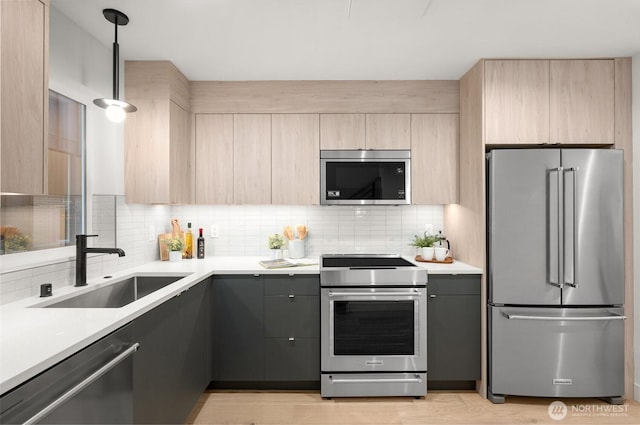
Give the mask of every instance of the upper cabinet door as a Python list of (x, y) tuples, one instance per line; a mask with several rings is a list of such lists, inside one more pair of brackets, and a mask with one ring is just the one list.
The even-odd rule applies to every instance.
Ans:
[(136, 99), (135, 103), (130, 100), (138, 108), (137, 112), (128, 116), (125, 122), (125, 195), (128, 203), (157, 204), (167, 204), (174, 201), (170, 195), (170, 181), (171, 175), (178, 171), (171, 170), (170, 153), (170, 121), (171, 100)]
[(178, 69), (168, 61), (126, 61), (125, 66), (125, 87), (128, 101), (138, 107), (137, 113), (129, 114), (125, 122), (125, 193), (127, 202), (149, 204), (191, 203), (194, 177), (192, 160), (193, 148), (190, 133), (190, 115), (188, 109), (188, 98), (184, 97), (188, 90), (188, 82)]
[(236, 114), (234, 118), (234, 153), (233, 157), (234, 171), (234, 204), (271, 204), (271, 160), (272, 156), (271, 147), (271, 114)]
[(486, 144), (544, 144), (549, 143), (549, 60), (486, 60), (485, 65), (485, 124)]
[(365, 114), (320, 114), (320, 149), (326, 150), (365, 149)]
[(234, 160), (233, 150), (234, 143), (233, 139), (234, 119), (233, 114), (197, 114), (195, 118), (195, 168), (196, 172), (195, 185), (196, 204), (233, 204), (234, 177), (233, 168)]
[(410, 124), (411, 118), (410, 114), (366, 114), (366, 149), (408, 150), (411, 148), (410, 129)]
[(272, 114), (272, 204), (319, 205), (319, 114)]
[(550, 60), (550, 113), (552, 120), (550, 135), (551, 143), (572, 144), (614, 144), (614, 60)]
[(189, 203), (193, 202), (192, 196), (192, 182), (194, 174), (192, 156), (192, 148), (190, 136), (189, 119), (189, 113), (176, 103), (170, 100), (169, 111), (170, 109), (170, 137), (169, 153), (171, 174), (170, 183), (170, 198), (172, 203)]
[(458, 202), (458, 155), (459, 133), (459, 114), (413, 114), (411, 118), (411, 132), (412, 144), (411, 148), (412, 188), (412, 204), (449, 204)]
[(48, 113), (48, 21), (49, 11), (48, 6), (37, 0), (3, 1), (1, 3), (0, 47), (2, 67), (1, 78), (1, 108), (2, 112), (1, 129), (1, 191), (37, 195), (45, 194), (46, 188), (44, 171), (46, 166), (45, 153)]

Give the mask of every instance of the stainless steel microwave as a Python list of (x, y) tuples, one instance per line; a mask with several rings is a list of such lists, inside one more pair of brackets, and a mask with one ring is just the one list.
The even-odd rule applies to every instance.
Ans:
[(320, 204), (325, 205), (391, 205), (410, 204), (411, 200), (410, 150), (322, 150), (320, 154), (320, 181), (321, 185)]

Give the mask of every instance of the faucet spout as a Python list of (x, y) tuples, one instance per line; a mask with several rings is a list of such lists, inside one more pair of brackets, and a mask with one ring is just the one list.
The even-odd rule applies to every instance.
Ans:
[(87, 247), (87, 237), (96, 237), (99, 235), (88, 235), (80, 234), (76, 236), (76, 281), (75, 286), (86, 286), (86, 267), (87, 253), (97, 253), (116, 254), (120, 257), (126, 256), (124, 250), (117, 248), (91, 248)]
[(99, 253), (112, 254), (116, 254), (120, 257), (125, 257), (125, 251), (119, 248), (85, 248), (85, 252), (88, 253)]

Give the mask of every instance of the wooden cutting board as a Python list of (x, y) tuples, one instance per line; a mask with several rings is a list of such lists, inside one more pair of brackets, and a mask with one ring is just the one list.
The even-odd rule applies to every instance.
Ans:
[(163, 243), (164, 238), (165, 239), (171, 239), (172, 237), (172, 233), (163, 233), (158, 235), (158, 239), (160, 255), (160, 260), (163, 261), (168, 261), (169, 259), (169, 249), (167, 245), (168, 244)]

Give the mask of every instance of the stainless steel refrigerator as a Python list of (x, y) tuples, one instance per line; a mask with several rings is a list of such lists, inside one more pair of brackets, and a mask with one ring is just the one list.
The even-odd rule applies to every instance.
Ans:
[(487, 153), (488, 345), (488, 397), (495, 403), (504, 402), (505, 395), (553, 397), (602, 397), (621, 404), (624, 391), (624, 328), (623, 151), (607, 149), (503, 149)]

